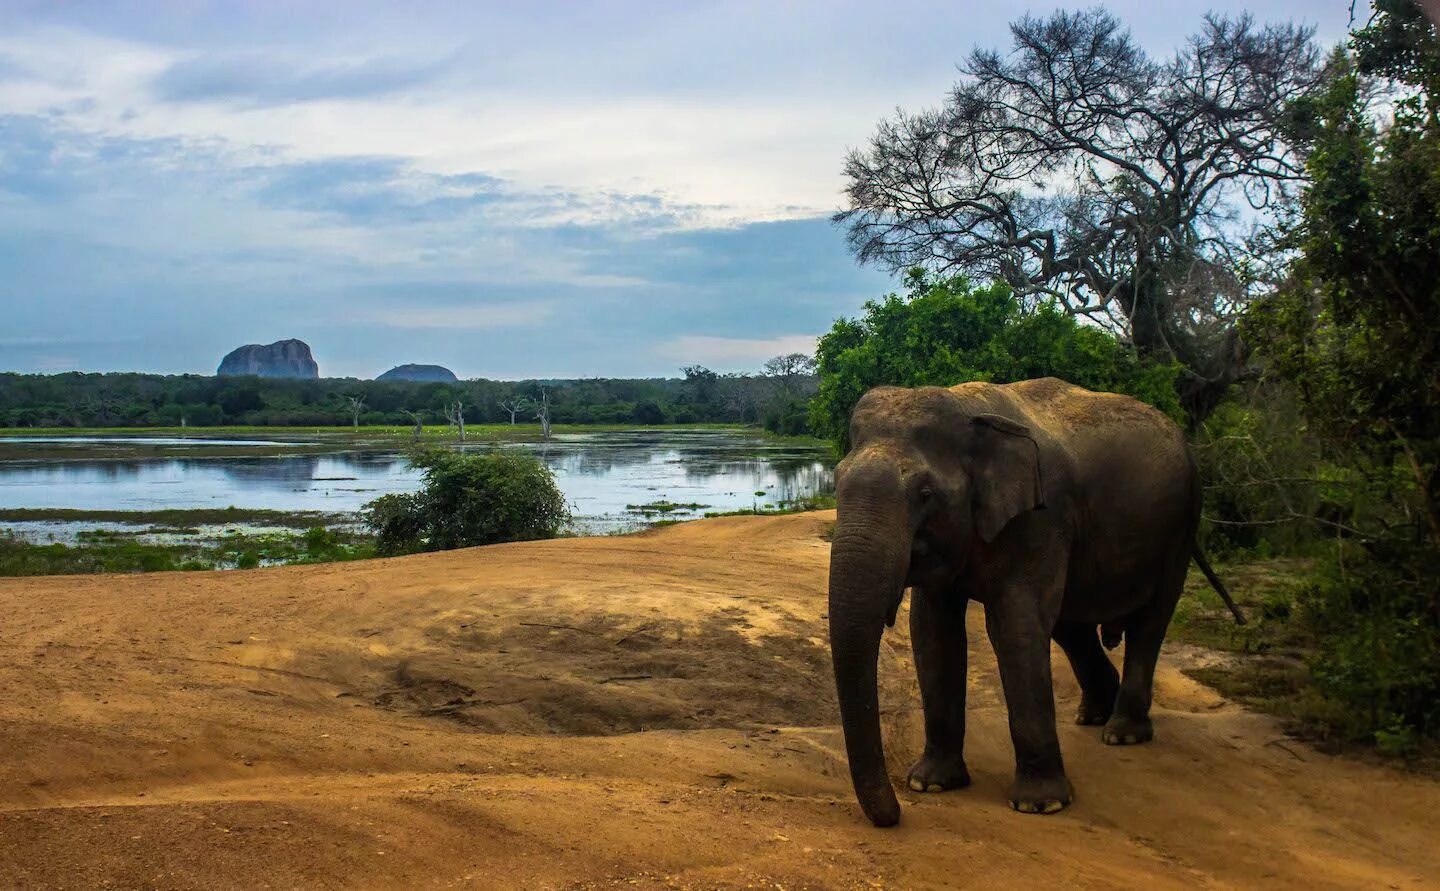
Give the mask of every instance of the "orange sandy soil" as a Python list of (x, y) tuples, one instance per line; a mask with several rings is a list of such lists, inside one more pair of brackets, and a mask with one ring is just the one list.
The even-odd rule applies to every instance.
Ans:
[[(1409, 888), (1440, 885), (1440, 783), (1321, 754), (1283, 737), (1273, 720), (1241, 710), (1178, 672), (1187, 652), (1167, 652), (1157, 688), (1156, 743), (1125, 749), (1103, 747), (1097, 729), (1068, 724), (1078, 690), (1056, 651), (1061, 738), (1078, 800), (1057, 817), (1013, 814), (1003, 799), (1012, 757), (994, 665), (979, 613), (972, 614), (970, 789), (932, 796), (901, 790), (902, 825), (878, 831), (862, 819), (849, 788), (824, 638), (828, 513), (694, 522), (630, 537), (557, 540), (360, 563), (232, 572), (0, 580), (0, 885), (7, 887), (453, 887), (911, 888), (972, 886)], [(882, 649), (882, 698), (892, 774), (899, 781), (922, 744), (921, 717), (903, 615)]]

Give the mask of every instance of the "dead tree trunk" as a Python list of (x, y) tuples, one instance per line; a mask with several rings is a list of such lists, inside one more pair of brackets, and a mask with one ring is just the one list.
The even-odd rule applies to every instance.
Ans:
[(501, 408), (509, 413), (510, 419), (510, 425), (515, 425), (518, 413), (525, 409), (527, 403), (524, 398), (514, 398), (507, 400), (500, 400), (498, 403)]
[(540, 422), (542, 430), (542, 439), (546, 441), (550, 439), (551, 426), (550, 415), (550, 404), (548, 400), (548, 393), (542, 389), (540, 399), (536, 404), (537, 411), (535, 416)]
[(352, 418), (352, 429), (358, 430), (358, 419), (363, 407), (365, 400), (365, 395), (349, 396), (346, 397), (349, 404), (349, 408)]
[(459, 439), (462, 443), (465, 439), (464, 416), (463, 414), (464, 408), (462, 400), (457, 400), (454, 404), (446, 403), (444, 410), (446, 419), (449, 425), (457, 430)]

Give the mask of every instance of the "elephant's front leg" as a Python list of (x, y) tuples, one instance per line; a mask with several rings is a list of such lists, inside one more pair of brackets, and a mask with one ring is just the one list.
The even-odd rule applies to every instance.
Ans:
[(1016, 777), (1009, 796), (1012, 807), (1024, 813), (1055, 813), (1070, 804), (1072, 791), (1065, 775), (1057, 734), (1050, 657), (1050, 629), (1041, 614), (1042, 598), (1024, 590), (1011, 590), (986, 604), (987, 631), (995, 652), (1008, 709), (1010, 730), (1016, 758)]
[(937, 792), (968, 786), (971, 780), (963, 758), (965, 727), (967, 657), (966, 614), (967, 598), (935, 589), (929, 590), (917, 586), (912, 589), (910, 627), (915, 664), (920, 686), (925, 722), (925, 748), (921, 757), (911, 768), (907, 778), (910, 789), (923, 792)]

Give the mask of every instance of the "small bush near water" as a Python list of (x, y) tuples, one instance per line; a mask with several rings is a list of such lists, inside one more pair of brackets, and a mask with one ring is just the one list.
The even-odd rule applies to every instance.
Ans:
[(363, 511), (364, 520), (376, 534), (378, 554), (388, 555), (441, 550), (489, 544), (556, 537), (570, 520), (570, 512), (549, 468), (529, 453), (506, 450), (475, 455), (434, 448), (416, 451), (409, 460), (424, 472), (423, 486), (416, 493), (387, 495), (370, 502)]

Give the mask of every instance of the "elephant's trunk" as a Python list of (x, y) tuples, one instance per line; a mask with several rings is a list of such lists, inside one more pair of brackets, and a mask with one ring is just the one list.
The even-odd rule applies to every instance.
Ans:
[(897, 504), (878, 509), (848, 505), (842, 497), (831, 557), (829, 592), (829, 632), (837, 691), (853, 786), (862, 809), (875, 826), (893, 826), (899, 821), (899, 805), (887, 774), (879, 718), (877, 670), (880, 640), (886, 623), (892, 620), (902, 595), (909, 558), (910, 534), (902, 506)]

